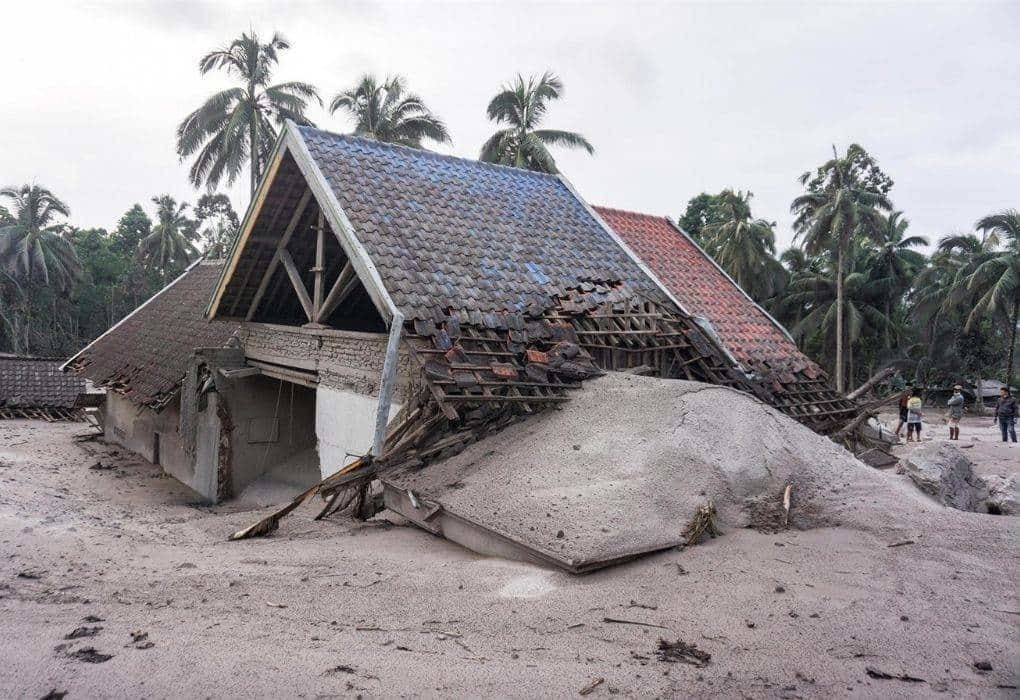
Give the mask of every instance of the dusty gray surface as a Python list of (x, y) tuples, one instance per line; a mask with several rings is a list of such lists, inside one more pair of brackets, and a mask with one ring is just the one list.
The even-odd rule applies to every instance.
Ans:
[[(773, 529), (782, 524), (781, 501), (785, 487), (792, 484), (791, 524), (803, 528), (839, 523), (867, 506), (888, 480), (836, 445), (757, 400), (726, 387), (613, 373), (584, 383), (560, 410), (543, 413), (472, 445), (457, 456), (421, 469), (385, 473), (384, 481), (436, 501), (452, 512), (572, 565), (613, 560), (632, 553), (666, 548), (683, 542), (682, 530), (709, 499), (718, 509), (722, 526)], [(905, 517), (914, 509), (931, 510), (931, 504), (908, 487), (897, 483), (894, 508)]]
[[(69, 439), (82, 426), (0, 421), (0, 697), (38, 698), (55, 688), (70, 697), (408, 696), (499, 697), (571, 696), (600, 677), (605, 680), (590, 695), (725, 697), (928, 697), (938, 690), (962, 697), (1013, 697), (1017, 691), (996, 686), (1018, 684), (1017, 520), (934, 508), (899, 511), (901, 476), (883, 472), (871, 505), (865, 502), (839, 526), (773, 534), (729, 527), (724, 536), (683, 552), (669, 551), (583, 577), (477, 556), (414, 528), (311, 521), (319, 503), (300, 508), (273, 538), (228, 544), (226, 535), (269, 512), (191, 506), (192, 497), (154, 467)], [(680, 637), (713, 654), (706, 668), (659, 662), (652, 653), (659, 635)], [(64, 641), (87, 614), (103, 618), (96, 637)], [(867, 667), (925, 678), (924, 684), (870, 678)], [(104, 663), (87, 663), (67, 655), (89, 646), (114, 657)], [(605, 616), (663, 625), (666, 629), (603, 622)], [(130, 643), (134, 631), (147, 633), (153, 647)], [(986, 659), (994, 669), (982, 674), (971, 665)], [(116, 468), (103, 471), (88, 470), (97, 459)]]

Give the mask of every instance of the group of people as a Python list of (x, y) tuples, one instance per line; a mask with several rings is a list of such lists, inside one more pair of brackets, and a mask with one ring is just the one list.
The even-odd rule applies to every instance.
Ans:
[[(922, 390), (907, 384), (899, 402), (899, 422), (896, 429), (896, 437), (900, 436), (902, 428), (906, 425), (907, 433), (906, 442), (920, 442), (923, 417)], [(1016, 424), (1019, 411), (1017, 398), (1011, 395), (1009, 388), (1003, 386), (996, 404), (993, 420), (1000, 429), (1003, 442), (1017, 442)], [(963, 415), (965, 403), (961, 385), (955, 385), (952, 396), (947, 400), (949, 436), (950, 440), (960, 440), (960, 421)]]

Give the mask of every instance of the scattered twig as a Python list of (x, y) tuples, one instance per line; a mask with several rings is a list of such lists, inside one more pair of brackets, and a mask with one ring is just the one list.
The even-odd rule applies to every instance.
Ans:
[(617, 624), (626, 624), (653, 627), (664, 629), (669, 629), (671, 628), (656, 624), (609, 617), (604, 617), (602, 622)]
[(888, 548), (891, 548), (915, 544), (915, 540), (903, 540), (905, 541), (898, 542), (891, 544), (887, 545)]
[(888, 673), (874, 667), (868, 666), (866, 670), (867, 675), (873, 678), (880, 679), (886, 679), (899, 680), (907, 682), (923, 683), (927, 682), (924, 679), (904, 674), (897, 675)]
[(598, 687), (603, 684), (605, 680), (602, 676), (594, 680), (590, 683), (582, 688), (579, 692), (580, 695), (585, 696), (591, 693)]

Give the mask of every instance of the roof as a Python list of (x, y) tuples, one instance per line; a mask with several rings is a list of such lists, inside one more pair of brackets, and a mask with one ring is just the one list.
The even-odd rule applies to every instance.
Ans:
[[(637, 290), (657, 290), (656, 284), (561, 177), (459, 158), (306, 127), (289, 127), (284, 142), (314, 191), (316, 179), (329, 191), (315, 194), (324, 211), (334, 206), (324, 198), (335, 197), (343, 234), (354, 240), (344, 247), (348, 255), (359, 246), (392, 302), (408, 318), (432, 318), (436, 309), (479, 311), (521, 311), (534, 303), (547, 308), (551, 295), (585, 281), (624, 281)], [(237, 274), (225, 281), (224, 301), (211, 310), (216, 317), (237, 311), (236, 299), (246, 299), (242, 285), (258, 283), (258, 275), (246, 275), (257, 256), (266, 226), (257, 220), (252, 223), (254, 244), (235, 252)], [(281, 201), (277, 192), (287, 189), (284, 183), (269, 184), (269, 201)], [(288, 209), (271, 216), (267, 210), (257, 217), (286, 223)], [(285, 176), (290, 166), (285, 162), (278, 172)], [(291, 250), (296, 261), (302, 252)]]
[(203, 314), (205, 305), (220, 275), (223, 261), (198, 262), (67, 362), (67, 367), (99, 385), (122, 394), (135, 403), (160, 408), (174, 395), (184, 376), (194, 350), (198, 348), (223, 347), (239, 325), (225, 321), (206, 321)]
[(785, 330), (746, 294), (718, 265), (687, 236), (666, 218), (603, 207), (595, 207), (596, 211), (651, 269), (690, 314), (707, 318), (728, 350), (743, 364), (753, 367), (759, 363), (768, 363), (774, 368), (793, 362), (810, 362), (787, 336)]
[(51, 358), (6, 356), (0, 356), (0, 406), (15, 408), (72, 408), (78, 396), (87, 390), (84, 379), (63, 373), (60, 369), (63, 359)]

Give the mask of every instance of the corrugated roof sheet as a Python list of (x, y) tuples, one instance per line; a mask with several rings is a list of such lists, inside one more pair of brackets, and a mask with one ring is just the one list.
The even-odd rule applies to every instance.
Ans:
[(157, 407), (173, 396), (185, 375), (190, 358), (196, 348), (223, 347), (238, 327), (237, 323), (205, 320), (203, 311), (220, 275), (222, 261), (199, 263), (161, 291), (75, 357), (68, 365), (71, 369), (102, 386), (122, 394), (136, 403)]
[(546, 307), (551, 293), (585, 280), (624, 280), (636, 289), (655, 290), (655, 284), (589, 213), (584, 203), (556, 176), (458, 158), (302, 127), (299, 132), (370, 256), (395, 304), (410, 318), (431, 318), (437, 307), (483, 311), (521, 310), (533, 303)]
[(700, 250), (666, 218), (603, 207), (595, 207), (599, 214), (679, 300), (690, 313), (708, 318), (729, 351), (741, 362), (752, 367), (760, 362), (767, 363), (774, 368), (793, 362), (813, 365), (763, 311)]
[(84, 379), (64, 373), (60, 369), (63, 359), (0, 356), (0, 406), (15, 408), (72, 408), (78, 395), (84, 392), (86, 388)]

